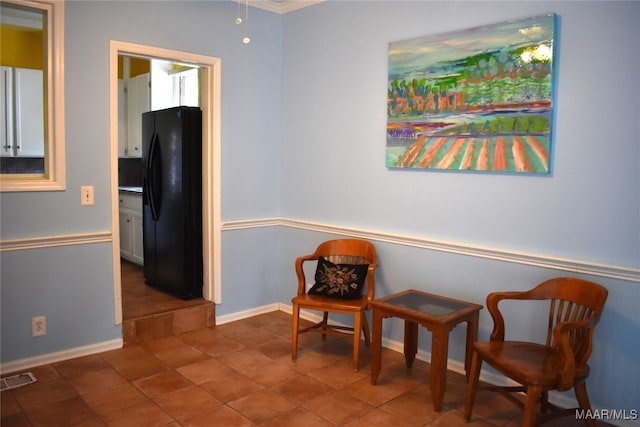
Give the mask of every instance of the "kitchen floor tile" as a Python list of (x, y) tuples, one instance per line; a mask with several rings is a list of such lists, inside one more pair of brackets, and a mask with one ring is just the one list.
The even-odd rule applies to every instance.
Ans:
[(226, 382), (226, 378), (235, 372), (233, 369), (215, 359), (207, 359), (180, 367), (176, 370), (192, 382), (196, 384), (202, 384), (211, 381), (219, 381)]
[(332, 427), (331, 423), (323, 419), (312, 413), (301, 408), (297, 408), (273, 419), (272, 420), (262, 424), (263, 427), (294, 427), (298, 426), (311, 427)]
[(148, 426), (162, 426), (167, 425), (175, 419), (153, 402), (148, 401), (129, 407), (126, 411), (118, 410), (111, 411), (101, 417), (109, 427), (136, 427), (145, 425)]
[(231, 408), (225, 405), (221, 405), (209, 411), (201, 413), (187, 418), (183, 421), (183, 425), (189, 427), (209, 427), (213, 425), (222, 426), (247, 427), (255, 425), (254, 423)]
[(354, 397), (344, 390), (338, 390), (307, 401), (303, 406), (307, 410), (328, 421), (336, 425), (343, 425), (370, 412), (374, 407)]
[(37, 407), (79, 396), (77, 392), (65, 378), (58, 378), (50, 381), (39, 381), (35, 383), (17, 388), (10, 391), (14, 396), (22, 409), (26, 411), (30, 411), (36, 409)]
[(115, 385), (125, 383), (128, 381), (123, 377), (112, 367), (107, 365), (106, 367), (73, 375), (69, 379), (70, 382), (79, 394), (83, 394), (102, 389)]
[(227, 404), (244, 416), (255, 423), (262, 423), (272, 419), (296, 407), (295, 403), (279, 394), (269, 390), (262, 390), (234, 401), (228, 402)]
[(201, 387), (223, 402), (228, 402), (239, 399), (264, 389), (264, 387), (256, 382), (252, 379), (235, 371), (224, 379), (224, 381), (212, 381), (202, 384)]
[(302, 404), (312, 399), (335, 390), (334, 388), (324, 383), (305, 374), (300, 375), (275, 387), (273, 389), (289, 399), (301, 404)]
[(221, 405), (223, 403), (217, 399), (203, 389), (193, 385), (184, 388), (164, 394), (155, 398), (154, 401), (167, 412), (179, 420), (184, 420), (200, 413), (209, 411)]
[(31, 425), (38, 427), (84, 425), (99, 425), (100, 419), (89, 407), (83, 399), (79, 397), (66, 399), (55, 402), (42, 405), (33, 410), (27, 411), (27, 416)]
[(148, 399), (142, 392), (128, 382), (112, 386), (106, 386), (98, 390), (82, 395), (83, 399), (92, 410), (100, 416), (115, 410), (125, 410), (130, 407), (147, 401)]
[(133, 384), (147, 396), (151, 398), (157, 397), (164, 394), (187, 387), (191, 384), (185, 377), (175, 371), (166, 371), (161, 373), (135, 381)]

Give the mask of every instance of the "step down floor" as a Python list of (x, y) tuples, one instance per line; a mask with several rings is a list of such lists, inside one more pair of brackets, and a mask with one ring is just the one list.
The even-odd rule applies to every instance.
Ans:
[(215, 325), (215, 303), (202, 300), (202, 304), (136, 318), (123, 321), (123, 332), (124, 346), (183, 333)]

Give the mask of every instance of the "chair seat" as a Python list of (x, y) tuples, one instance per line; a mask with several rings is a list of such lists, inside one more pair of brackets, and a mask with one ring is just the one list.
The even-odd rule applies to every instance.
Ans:
[(325, 307), (330, 306), (332, 310), (339, 310), (343, 312), (357, 312), (366, 310), (368, 304), (366, 296), (356, 299), (344, 299), (308, 294), (304, 294), (292, 298), (292, 303), (297, 304), (301, 307), (314, 308), (323, 311)]
[[(474, 343), (474, 348), (484, 360), (510, 378), (523, 385), (531, 385), (552, 388), (559, 382), (559, 374), (562, 370), (563, 363), (561, 351), (556, 348), (551, 348), (537, 343), (514, 341), (491, 341)], [(588, 373), (588, 365), (585, 372), (576, 372), (576, 377), (586, 377)]]

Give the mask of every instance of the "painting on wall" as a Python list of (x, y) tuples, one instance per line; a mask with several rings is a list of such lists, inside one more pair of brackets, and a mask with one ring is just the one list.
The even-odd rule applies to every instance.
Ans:
[(400, 168), (543, 174), (549, 173), (552, 135), (554, 72), (554, 44), (556, 16), (552, 14), (526, 19), (389, 43), (386, 164), (390, 168)]

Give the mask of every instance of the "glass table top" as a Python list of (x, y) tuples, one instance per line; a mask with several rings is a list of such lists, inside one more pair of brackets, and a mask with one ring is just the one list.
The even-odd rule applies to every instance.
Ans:
[(409, 293), (385, 300), (384, 303), (417, 311), (435, 316), (444, 316), (470, 306), (470, 303), (458, 302), (442, 299), (435, 296), (420, 294), (422, 293)]

